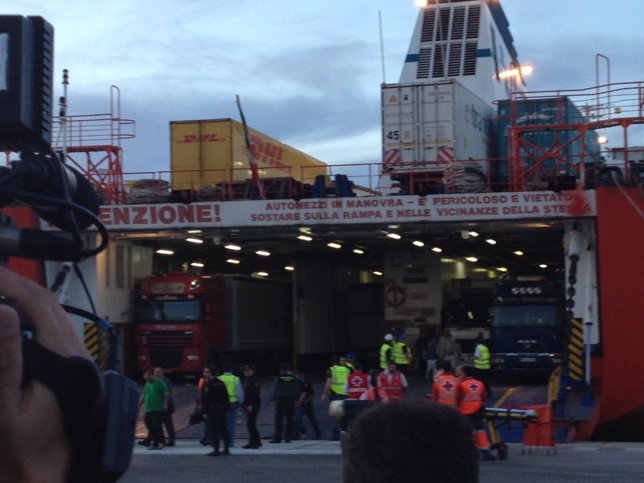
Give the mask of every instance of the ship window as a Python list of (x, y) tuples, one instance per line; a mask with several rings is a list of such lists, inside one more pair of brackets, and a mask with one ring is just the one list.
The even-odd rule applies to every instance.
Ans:
[(468, 42), (465, 46), (465, 55), (464, 62), (463, 75), (476, 75), (477, 50), (477, 42)]
[(436, 37), (436, 41), (444, 41), (448, 40), (449, 24), (451, 9), (441, 9), (439, 14), (438, 31)]
[(446, 45), (436, 45), (434, 53), (432, 77), (436, 78), (445, 77), (445, 65), (446, 49)]
[(479, 35), (480, 11), (480, 6), (471, 6), (468, 11), (467, 28), (467, 39), (477, 39)]
[(432, 49), (427, 48), (425, 49), (420, 49), (419, 59), (417, 69), (417, 78), (428, 78), (429, 76), (431, 57)]
[(464, 7), (459, 7), (454, 9), (452, 21), (452, 26), (450, 38), (452, 40), (459, 40), (463, 39), (464, 31), (465, 9)]
[(448, 76), (460, 76), (460, 68), (462, 60), (462, 43), (452, 43), (450, 47), (449, 53), (448, 72)]
[(425, 10), (423, 20), (423, 24), (421, 36), (421, 42), (431, 42), (433, 41), (435, 22), (435, 10)]

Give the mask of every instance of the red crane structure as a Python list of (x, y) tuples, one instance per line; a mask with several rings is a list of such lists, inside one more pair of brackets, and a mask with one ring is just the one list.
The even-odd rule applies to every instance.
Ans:
[(110, 112), (103, 114), (79, 115), (70, 116), (62, 115), (55, 119), (53, 134), (53, 149), (63, 154), (66, 162), (75, 166), (92, 184), (101, 198), (101, 204), (117, 204), (125, 202), (125, 191), (123, 181), (123, 171), (122, 167), (123, 153), (121, 140), (135, 138), (135, 121), (121, 118), (120, 90), (112, 84), (110, 92)]
[[(614, 172), (623, 177), (639, 176), (636, 166), (629, 162), (629, 130), (633, 125), (644, 124), (644, 81), (623, 83), (611, 83), (583, 89), (549, 91), (515, 92), (509, 102), (508, 151), (509, 191), (517, 192), (530, 190), (535, 183), (557, 181), (574, 185), (561, 187), (567, 189), (578, 187), (591, 188), (597, 174)], [(592, 131), (622, 127), (623, 145), (618, 151), (623, 151), (622, 165), (603, 166), (599, 161), (600, 153), (590, 140)], [(570, 112), (573, 105), (581, 106), (581, 113)], [(543, 140), (546, 135), (550, 142), (544, 145)], [(601, 171), (596, 173), (594, 167)]]

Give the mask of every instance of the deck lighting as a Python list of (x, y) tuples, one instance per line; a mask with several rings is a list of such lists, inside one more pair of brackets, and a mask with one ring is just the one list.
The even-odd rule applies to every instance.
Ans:
[(289, 271), (293, 271), (296, 269), (292, 266), (288, 265), (286, 266), (284, 266), (284, 270)]
[(383, 274), (383, 272), (377, 270), (373, 270), (375, 271), (372, 271), (372, 274), (376, 276), (382, 276)]
[(412, 242), (413, 245), (419, 247), (423, 247), (425, 243), (419, 240), (416, 240)]
[(498, 78), (502, 80), (506, 79), (523, 77), (531, 75), (534, 69), (533, 64), (523, 64), (522, 66), (516, 67), (517, 66), (498, 72)]
[(465, 260), (469, 262), (476, 263), (478, 260), (479, 259), (473, 256), (470, 256), (465, 258)]
[(363, 249), (359, 248), (354, 248), (353, 251), (354, 255), (355, 254), (361, 255), (365, 253)]
[(203, 244), (203, 240), (198, 238), (188, 237), (190, 238), (186, 238), (186, 241), (190, 243), (199, 244)]
[(266, 257), (270, 256), (270, 252), (269, 252), (265, 250), (257, 250), (255, 253), (260, 256)]
[(240, 264), (240, 260), (230, 258), (232, 259), (227, 259), (226, 262), (230, 264)]
[(539, 265), (539, 268), (544, 269), (548, 268), (548, 265), (547, 264), (543, 264), (543, 263)]
[(500, 272), (506, 272), (509, 270), (505, 267), (497, 267), (496, 270)]
[(487, 243), (491, 245), (495, 245), (497, 243), (496, 240), (489, 238), (485, 240)]
[(190, 266), (198, 268), (202, 268), (204, 267), (204, 263), (198, 262), (192, 262), (191, 261)]
[(342, 245), (336, 242), (330, 242), (326, 244), (328, 247), (336, 249), (340, 249), (342, 246)]
[(260, 277), (268, 277), (269, 275), (269, 273), (264, 271), (258, 271), (260, 272), (256, 272), (256, 275)]
[(513, 253), (518, 256), (523, 256), (524, 254), (524, 252), (520, 250), (516, 250), (518, 251), (514, 251)]
[(443, 250), (439, 247), (435, 246), (436, 247), (432, 247), (431, 250), (436, 253), (441, 253), (442, 251)]
[(392, 239), (399, 240), (402, 238), (401, 235), (391, 232), (393, 233), (388, 233), (387, 236), (388, 237)]
[(162, 255), (173, 255), (174, 253), (174, 251), (167, 249), (160, 249), (156, 250), (156, 253)]
[(479, 235), (479, 233), (475, 231), (468, 231), (469, 236), (474, 237), (478, 237)]
[(223, 247), (225, 248), (232, 251), (240, 251), (241, 249), (241, 247), (237, 245), (233, 244), (228, 244)]
[(313, 238), (311, 236), (302, 234), (297, 237), (297, 238), (302, 241), (306, 241), (308, 242), (312, 241)]

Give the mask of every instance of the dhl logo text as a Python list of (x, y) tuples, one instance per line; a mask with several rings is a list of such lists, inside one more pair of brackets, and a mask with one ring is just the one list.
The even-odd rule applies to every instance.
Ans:
[(188, 143), (211, 142), (222, 142), (227, 140), (225, 138), (221, 138), (216, 134), (187, 134), (182, 136), (184, 137), (177, 142), (184, 143), (188, 144)]
[(256, 161), (267, 165), (271, 167), (283, 169), (288, 169), (288, 166), (282, 161), (284, 150), (279, 146), (264, 141), (259, 137), (251, 135), (250, 140), (254, 156)]

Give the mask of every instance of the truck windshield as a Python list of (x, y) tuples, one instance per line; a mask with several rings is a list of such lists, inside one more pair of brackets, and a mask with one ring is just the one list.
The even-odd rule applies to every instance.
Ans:
[(556, 326), (561, 325), (562, 321), (561, 309), (559, 306), (545, 305), (523, 305), (519, 306), (496, 306), (494, 310), (494, 326)]
[(167, 322), (179, 323), (183, 322), (190, 323), (201, 320), (201, 303), (197, 300), (173, 300), (169, 301), (140, 301), (137, 308), (137, 322), (142, 323)]

